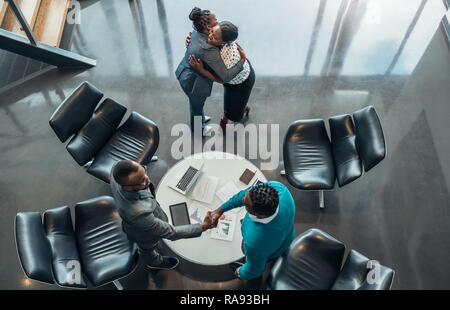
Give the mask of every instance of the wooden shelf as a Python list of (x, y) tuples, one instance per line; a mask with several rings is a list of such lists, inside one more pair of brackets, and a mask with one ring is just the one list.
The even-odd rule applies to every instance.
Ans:
[[(39, 11), (41, 0), (17, 0), (17, 3), (21, 9), (24, 16), (31, 28), (32, 29)], [(8, 8), (6, 14), (2, 27), (5, 30), (26, 36), (25, 32), (22, 30), (21, 26), (13, 12), (11, 8)], [(5, 0), (4, 7), (6, 9), (5, 5), (8, 5)]]
[(34, 35), (38, 41), (46, 44), (54, 46), (59, 47), (61, 38), (63, 32), (70, 0), (41, 0), (40, 8), (34, 29)]

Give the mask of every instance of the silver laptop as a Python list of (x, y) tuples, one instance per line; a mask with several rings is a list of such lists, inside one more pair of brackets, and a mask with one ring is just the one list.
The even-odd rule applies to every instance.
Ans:
[(169, 183), (169, 187), (182, 194), (186, 195), (195, 183), (198, 178), (201, 174), (201, 170), (203, 166), (203, 162), (198, 164), (193, 164), (188, 167), (174, 178), (173, 182)]

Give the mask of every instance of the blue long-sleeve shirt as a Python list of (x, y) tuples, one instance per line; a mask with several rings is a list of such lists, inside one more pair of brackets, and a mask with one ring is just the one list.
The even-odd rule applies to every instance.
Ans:
[[(295, 205), (293, 198), (287, 187), (280, 183), (274, 181), (266, 183), (276, 189), (279, 195), (279, 205), (278, 214), (270, 222), (266, 224), (254, 221), (246, 214), (242, 223), (241, 230), (244, 242), (244, 249), (246, 257), (246, 263), (239, 269), (239, 274), (242, 279), (249, 280), (259, 277), (263, 273), (267, 261), (276, 258), (285, 252), (289, 247), (295, 235), (294, 223)], [(242, 199), (251, 187), (242, 191), (235, 195), (228, 201), (222, 205), (222, 209), (226, 212), (235, 208), (244, 206)]]

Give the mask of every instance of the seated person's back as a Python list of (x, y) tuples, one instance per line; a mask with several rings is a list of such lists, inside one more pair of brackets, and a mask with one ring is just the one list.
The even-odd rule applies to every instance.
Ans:
[(238, 272), (240, 277), (247, 280), (259, 277), (264, 270), (267, 261), (277, 258), (288, 249), (295, 235), (294, 221), (295, 211), (295, 203), (288, 189), (282, 184), (278, 182), (269, 182), (264, 184), (251, 187), (238, 193), (213, 213), (213, 218), (222, 213), (238, 207), (245, 206), (248, 212), (243, 221), (241, 230), (243, 237), (243, 247), (246, 257), (246, 262)]

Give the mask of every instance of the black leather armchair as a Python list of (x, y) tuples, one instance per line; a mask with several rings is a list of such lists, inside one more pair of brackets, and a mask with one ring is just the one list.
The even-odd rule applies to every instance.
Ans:
[(320, 230), (316, 229), (311, 229), (296, 237), (292, 243), (288, 251), (278, 258), (271, 270), (267, 284), (267, 289), (278, 290), (369, 290), (387, 290), (391, 288), (394, 276), (394, 271), (387, 267), (379, 265), (375, 267), (380, 270), (378, 279), (372, 279), (369, 273), (372, 270), (368, 268), (369, 259), (356, 251), (352, 250), (348, 256), (342, 269), (341, 267), (345, 251), (345, 245), (331, 236)]
[[(130, 241), (122, 230), (121, 221), (111, 197), (105, 196), (78, 203), (75, 207), (75, 232), (72, 223), (70, 209), (66, 206), (49, 210), (44, 213), (43, 224), (39, 212), (23, 212), (16, 215), (15, 226), (16, 244), (20, 263), (27, 277), (34, 280), (70, 288), (87, 288), (87, 282), (84, 274), (93, 286), (100, 286), (112, 282), (118, 287), (121, 287), (118, 280), (132, 272), (137, 264), (138, 255), (136, 246)], [(75, 268), (80, 268), (80, 273), (76, 272)]]
[(362, 166), (366, 172), (385, 158), (385, 141), (380, 121), (373, 107), (369, 106), (354, 113), (355, 126), (350, 115), (341, 115), (330, 118), (329, 122), (331, 135), (331, 143), (326, 131), (324, 119), (300, 120), (291, 124), (285, 136), (283, 147), (283, 153), (286, 176), (290, 184), (299, 189), (319, 191), (320, 207), (324, 209), (324, 190), (330, 190), (334, 188), (336, 177), (340, 187), (344, 186), (359, 178), (362, 174)]
[(104, 99), (96, 110), (95, 109), (103, 96), (102, 92), (88, 82), (84, 82), (64, 100), (51, 117), (49, 124), (63, 144), (73, 135), (66, 148), (77, 163), (81, 166), (89, 165), (87, 172), (108, 183), (111, 169), (115, 162), (125, 159), (133, 160), (143, 165), (149, 164), (159, 145), (159, 131), (156, 124), (136, 112), (132, 112), (130, 116), (122, 126), (118, 127), (127, 111), (124, 106), (109, 98)]

